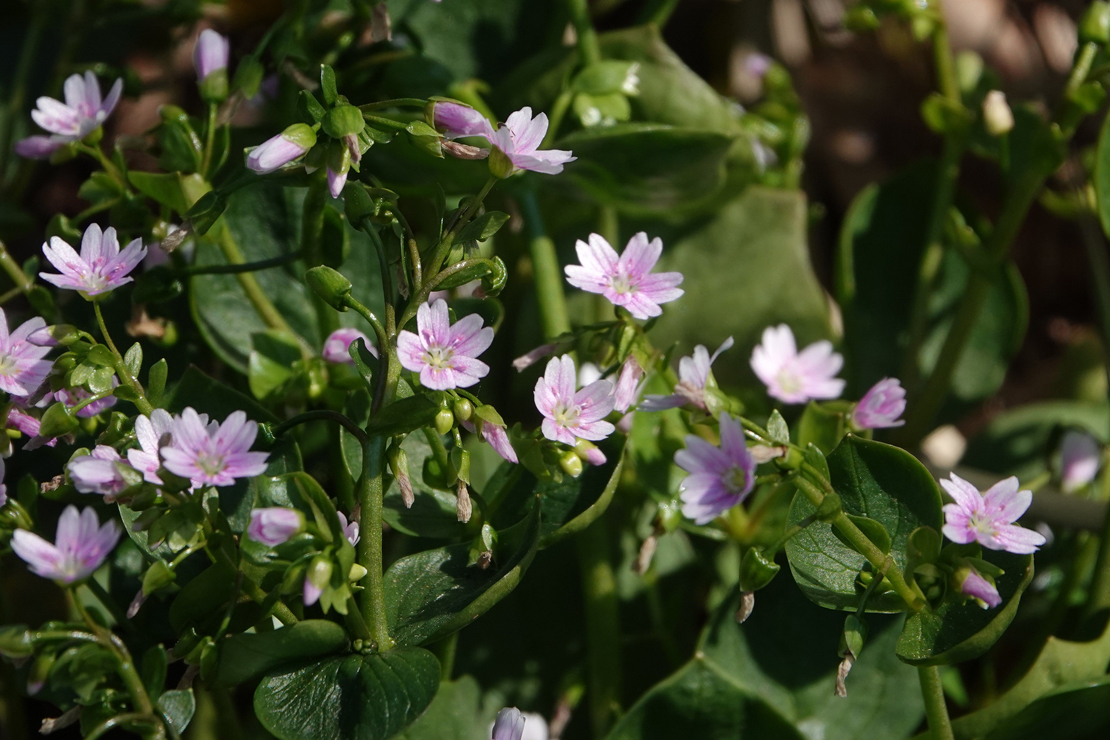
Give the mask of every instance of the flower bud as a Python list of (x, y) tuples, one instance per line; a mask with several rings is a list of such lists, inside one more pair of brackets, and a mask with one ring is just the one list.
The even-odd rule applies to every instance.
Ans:
[(56, 402), (48, 408), (41, 418), (39, 436), (49, 439), (59, 437), (76, 430), (79, 425), (79, 421), (66, 405), (61, 402)]
[(473, 407), (470, 401), (464, 398), (454, 400), (453, 409), (454, 416), (461, 421), (469, 421), (473, 413)]
[(599, 466), (605, 464), (607, 458), (601, 450), (591, 442), (583, 439), (578, 439), (574, 449), (575, 454), (582, 460), (594, 466)]
[(78, 330), (73, 325), (63, 324), (58, 324), (45, 327), (34, 332), (27, 337), (27, 341), (31, 344), (42, 347), (55, 347), (59, 345), (70, 345), (79, 338)]
[(306, 574), (303, 587), (303, 598), (305, 606), (311, 606), (318, 601), (323, 591), (329, 584), (333, 567), (332, 563), (322, 555), (317, 555), (311, 562)]
[(1060, 449), (1060, 475), (1063, 492), (1072, 493), (1085, 487), (1095, 479), (1101, 463), (1101, 447), (1097, 439), (1085, 432), (1070, 430), (1062, 437)]
[(360, 109), (348, 104), (341, 104), (326, 112), (322, 120), (323, 132), (336, 139), (341, 139), (347, 136), (357, 136), (365, 126), (365, 120)]
[(247, 167), (260, 174), (267, 174), (287, 165), (307, 153), (316, 143), (316, 133), (308, 124), (298, 123), (288, 127), (280, 134), (269, 139), (251, 150), (247, 158)]
[(275, 547), (284, 543), (303, 530), (305, 523), (303, 514), (295, 509), (280, 507), (266, 507), (252, 510), (249, 525), (247, 531), (251, 539), (271, 547)]
[(469, 106), (456, 102), (444, 100), (437, 100), (429, 103), (425, 110), (427, 122), (434, 128), (443, 132), (448, 139), (473, 136), (488, 136), (492, 131), (492, 127), (489, 121), (480, 112)]
[(339, 198), (346, 184), (351, 162), (350, 150), (343, 144), (334, 144), (328, 148), (327, 169), (327, 180), (329, 191), (333, 198)]
[(1098, 0), (1096, 2), (1092, 2), (1081, 18), (1079, 25), (1079, 39), (1081, 43), (1091, 42), (1101, 44), (1110, 43), (1110, 3)]
[(352, 290), (352, 283), (339, 272), (329, 267), (323, 266), (318, 266), (306, 271), (305, 280), (318, 296), (335, 309), (342, 312), (347, 310), (345, 300)]
[(454, 415), (450, 409), (444, 407), (439, 410), (434, 421), (434, 425), (437, 432), (442, 435), (448, 433), (453, 429), (455, 422)]
[(751, 547), (745, 553), (741, 561), (739, 585), (742, 592), (755, 592), (767, 586), (780, 571), (781, 566), (775, 563), (773, 558), (768, 559), (759, 547)]
[(560, 466), (564, 472), (574, 478), (577, 478), (583, 471), (583, 464), (582, 460), (574, 450), (568, 450), (561, 455), (559, 459)]
[(984, 124), (989, 134), (996, 137), (1005, 135), (1013, 129), (1014, 125), (1013, 113), (1007, 103), (1005, 94), (998, 90), (992, 90), (985, 97), (983, 103), (983, 114)]
[(229, 53), (229, 44), (227, 38), (211, 29), (205, 29), (199, 36), (195, 46), (193, 58), (198, 80), (198, 85), (202, 98), (208, 102), (220, 102), (226, 98), (228, 93), (228, 82), (227, 69)]

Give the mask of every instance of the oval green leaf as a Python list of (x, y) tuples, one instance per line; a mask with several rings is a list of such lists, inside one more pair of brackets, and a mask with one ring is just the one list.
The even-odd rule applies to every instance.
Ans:
[(222, 684), (234, 685), (250, 681), (284, 664), (309, 658), (315, 658), (337, 652), (347, 644), (348, 636), (343, 627), (337, 623), (326, 620), (305, 620), (270, 632), (260, 633), (245, 633), (234, 635), (222, 642), (216, 680)]
[[(904, 569), (906, 544), (910, 533), (919, 526), (928, 526), (939, 530), (942, 524), (941, 500), (938, 487), (931, 475), (917, 459), (900, 448), (848, 435), (827, 459), (832, 484), (847, 514), (866, 517), (878, 523), (890, 537), (890, 551), (896, 568)], [(786, 552), (795, 580), (804, 593), (814, 602), (827, 608), (853, 610), (857, 608), (862, 591), (857, 585), (857, 576), (867, 562), (864, 556), (842, 543), (829, 523), (817, 521), (787, 542)], [(875, 593), (867, 603), (867, 612), (896, 612), (905, 609), (904, 601), (892, 593)], [(800, 491), (791, 503), (787, 526), (797, 524), (815, 512), (815, 508)]]

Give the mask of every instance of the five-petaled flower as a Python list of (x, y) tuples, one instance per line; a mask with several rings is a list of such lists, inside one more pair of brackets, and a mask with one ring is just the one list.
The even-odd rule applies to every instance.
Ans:
[(786, 324), (775, 327), (767, 327), (763, 332), (761, 344), (754, 348), (751, 360), (751, 366), (758, 377), (767, 387), (768, 394), (784, 403), (797, 404), (817, 399), (834, 399), (839, 397), (846, 382), (835, 377), (843, 365), (843, 357), (833, 351), (832, 344), (825, 340), (814, 342), (798, 353), (793, 333)]
[(283, 507), (267, 507), (252, 510), (247, 532), (251, 539), (271, 547), (275, 547), (284, 543), (304, 529), (305, 521), (302, 513), (294, 509)]
[(132, 281), (129, 275), (147, 254), (141, 239), (135, 239), (121, 251), (115, 229), (110, 227), (102, 231), (100, 226), (94, 223), (87, 228), (82, 238), (80, 255), (60, 237), (52, 237), (49, 243), (43, 245), (43, 254), (61, 274), (40, 272), (40, 277), (60, 288), (80, 291), (86, 297), (103, 294)]
[[(498, 174), (504, 177), (518, 170), (528, 170), (546, 174), (557, 174), (562, 172), (565, 164), (576, 159), (569, 150), (538, 150), (548, 131), (549, 124), (546, 114), (541, 113), (533, 119), (531, 107), (526, 107), (509, 115), (505, 124), (489, 136), (490, 143), (503, 157), (497, 158), (491, 156), (491, 166), (499, 169)], [(507, 160), (508, 166), (501, 172), (497, 159)]]
[(0, 307), (0, 390), (14, 396), (26, 397), (35, 391), (42, 383), (51, 370), (53, 363), (43, 358), (50, 352), (50, 347), (40, 347), (28, 341), (28, 336), (46, 327), (45, 321), (39, 317), (31, 318), (10, 333), (5, 312)]
[(63, 90), (66, 103), (47, 97), (40, 97), (37, 101), (37, 109), (31, 112), (32, 119), (43, 129), (50, 132), (51, 136), (31, 136), (17, 143), (15, 150), (20, 156), (39, 159), (46, 158), (63, 145), (83, 139), (102, 125), (118, 103), (122, 89), (122, 79), (117, 79), (102, 101), (98, 79), (90, 70), (83, 74), (73, 74), (65, 81)]
[(885, 377), (869, 389), (856, 406), (852, 414), (852, 422), (857, 429), (875, 429), (902, 426), (905, 422), (900, 419), (906, 407), (906, 391), (901, 387), (899, 379)]
[(130, 484), (124, 474), (129, 467), (114, 448), (104, 445), (97, 445), (90, 454), (74, 458), (67, 465), (67, 471), (74, 486), (80, 493), (95, 493), (111, 497), (125, 489)]
[(686, 448), (675, 453), (675, 463), (689, 473), (679, 487), (683, 514), (700, 525), (707, 524), (728, 509), (742, 502), (753, 488), (756, 463), (746, 445), (741, 424), (726, 412), (720, 415), (720, 446), (715, 446), (695, 435), (686, 435)]
[(322, 352), (323, 359), (331, 363), (354, 365), (354, 361), (349, 352), (351, 344), (358, 339), (362, 339), (368, 351), (374, 356), (378, 356), (377, 348), (366, 334), (356, 328), (348, 327), (342, 327), (332, 332), (325, 341)]
[(33, 572), (42, 577), (69, 584), (86, 579), (100, 567), (119, 540), (121, 529), (115, 521), (110, 521), (101, 526), (95, 511), (91, 506), (80, 512), (71, 504), (63, 512), (58, 521), (56, 540), (53, 544), (38, 535), (26, 530), (18, 529), (12, 535), (11, 546), (16, 555), (25, 561)]
[(946, 522), (943, 528), (944, 535), (952, 541), (961, 544), (976, 542), (989, 549), (1021, 554), (1033, 553), (1046, 541), (1043, 535), (1013, 523), (1026, 512), (1032, 501), (1032, 493), (1027, 490), (1019, 491), (1018, 479), (1012, 476), (995, 484), (983, 495), (977, 488), (953, 473), (950, 480), (940, 480), (941, 484), (955, 501), (943, 507)]
[(613, 384), (607, 380), (596, 380), (576, 392), (576, 372), (573, 359), (568, 355), (550, 359), (546, 367), (545, 375), (537, 381), (534, 391), (534, 400), (537, 408), (545, 418), (542, 423), (542, 433), (547, 439), (574, 446), (577, 437), (595, 442), (604, 439), (614, 432), (614, 426), (603, 419), (614, 409)]
[(565, 267), (568, 283), (585, 291), (604, 295), (613, 305), (625, 308), (635, 318), (645, 320), (662, 314), (661, 304), (675, 300), (685, 293), (679, 286), (684, 276), (678, 272), (651, 273), (662, 253), (662, 241), (658, 238), (649, 241), (645, 232), (639, 232), (630, 239), (620, 257), (604, 238), (597, 234), (591, 234), (586, 242), (579, 240), (575, 246), (581, 264)]
[(997, 607), (1001, 602), (1001, 597), (995, 585), (989, 580), (983, 576), (973, 567), (968, 566), (959, 570), (954, 576), (960, 592), (971, 597), (985, 609)]
[(440, 299), (431, 304), (424, 303), (418, 308), (417, 317), (418, 333), (401, 331), (397, 340), (400, 363), (405, 369), (418, 373), (422, 386), (435, 390), (446, 390), (473, 386), (489, 373), (489, 366), (477, 359), (492, 343), (495, 331), (490, 327), (483, 327), (483, 319), (478, 314), (470, 314), (451, 325), (446, 301)]
[(711, 380), (711, 367), (719, 355), (733, 346), (733, 337), (728, 337), (711, 356), (704, 345), (696, 345), (692, 356), (680, 358), (679, 367), (679, 383), (675, 386), (673, 394), (668, 396), (654, 395), (647, 395), (638, 407), (642, 411), (661, 411), (689, 404), (706, 411), (705, 391)]
[(245, 411), (235, 411), (221, 424), (214, 422), (206, 423), (194, 409), (190, 407), (184, 410), (180, 417), (175, 418), (172, 429), (172, 444), (160, 448), (164, 467), (176, 475), (190, 479), (195, 487), (232, 485), (236, 479), (254, 477), (265, 472), (267, 465), (267, 454), (263, 452), (251, 452), (250, 448), (257, 437), (258, 423), (248, 420)]

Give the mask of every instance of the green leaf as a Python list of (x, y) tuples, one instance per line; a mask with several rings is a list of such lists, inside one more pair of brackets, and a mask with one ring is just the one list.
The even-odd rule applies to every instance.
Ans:
[(767, 431), (770, 437), (771, 441), (781, 445), (786, 445), (790, 443), (790, 436), (789, 427), (779, 411), (776, 409), (772, 411), (767, 423)]
[(830, 454), (837, 446), (848, 430), (847, 418), (848, 404), (844, 402), (825, 403), (821, 404), (811, 401), (807, 406), (798, 423), (798, 445), (804, 448), (813, 443), (824, 455)]
[(470, 544), (464, 543), (421, 552), (401, 559), (392, 565), (385, 574), (385, 601), (391, 636), (401, 645), (426, 644), (455, 632), (483, 614), (515, 588), (530, 564), (537, 548), (540, 531), (540, 507), (537, 500), (529, 517), (514, 528), (501, 531), (499, 553), (488, 570), (468, 565)]
[(190, 365), (176, 384), (166, 403), (166, 408), (173, 413), (180, 413), (185, 407), (190, 406), (196, 409), (198, 413), (207, 413), (214, 420), (222, 422), (228, 415), (237, 410), (244, 410), (250, 419), (261, 422), (276, 422), (277, 418), (268, 410), (253, 399), (226, 385), (210, 377), (194, 365)]
[(744, 357), (743, 348), (754, 346), (765, 326), (784, 322), (790, 325), (801, 344), (830, 335), (826, 297), (811, 267), (807, 242), (808, 225), (806, 199), (802, 192), (750, 187), (740, 196), (724, 205), (720, 212), (667, 248), (660, 270), (680, 269), (684, 274), (684, 298), (669, 305), (653, 331), (658, 347), (678, 341), (682, 353), (688, 354), (697, 343), (716, 348), (723, 337), (733, 336), (739, 346), (714, 367), (714, 374), (722, 384), (740, 382), (750, 378), (739, 358)]
[(348, 642), (347, 632), (340, 624), (326, 620), (305, 620), (273, 631), (254, 634), (248, 633), (233, 635), (222, 642), (216, 680), (223, 684), (232, 685), (248, 682), (284, 664), (310, 658), (316, 658), (340, 651)]
[(421, 394), (398, 400), (382, 409), (376, 416), (372, 418), (366, 428), (367, 435), (388, 437), (408, 433), (433, 423), (440, 407), (426, 396)]
[(1025, 740), (1029, 738), (1049, 737), (1053, 740), (1092, 740), (1103, 736), (1110, 725), (1110, 677), (1097, 681), (1091, 681), (1070, 685), (1047, 695), (1029, 705), (1018, 714), (1002, 722), (995, 731), (989, 734), (985, 740)]
[[(918, 527), (927, 525), (939, 531), (942, 525), (941, 499), (937, 484), (923, 465), (907, 452), (896, 447), (848, 435), (827, 460), (833, 486), (847, 514), (867, 517), (878, 523), (889, 534), (894, 567), (904, 569), (908, 536)], [(816, 603), (830, 609), (857, 609), (862, 591), (856, 579), (867, 562), (864, 556), (842, 543), (829, 523), (817, 521), (787, 542), (786, 551), (795, 580), (803, 592)], [(868, 612), (897, 612), (906, 608), (905, 603), (894, 593), (873, 594), (867, 605)], [(791, 502), (787, 526), (797, 524), (817, 510), (804, 495), (799, 491)]]
[(495, 235), (510, 218), (509, 214), (497, 211), (488, 211), (473, 220), (463, 228), (456, 239), (456, 243), (462, 243), (468, 241), (484, 241)]
[(259, 684), (254, 696), (254, 709), (263, 727), (281, 740), (388, 740), (415, 721), (434, 699), (439, 683), (439, 662), (433, 654), (420, 648), (402, 647), (384, 653), (338, 657), (272, 672)]
[(169, 621), (174, 630), (179, 634), (192, 626), (202, 633), (202, 627), (207, 621), (222, 617), (226, 610), (229, 602), (237, 596), (237, 575), (235, 569), (221, 561), (217, 561), (192, 580), (176, 595), (169, 611)]
[(138, 377), (142, 365), (143, 355), (141, 344), (136, 342), (128, 349), (124, 356), (124, 362), (128, 370), (133, 377)]
[(946, 665), (973, 659), (985, 653), (1002, 635), (1016, 614), (1021, 595), (1032, 579), (1034, 570), (1032, 555), (1016, 555), (1002, 551), (984, 550), (983, 559), (1003, 569), (1005, 574), (995, 579), (1003, 603), (997, 608), (983, 609), (972, 601), (945, 601), (935, 610), (915, 613), (910, 615), (898, 644), (897, 652), (900, 659), (913, 665)]
[(196, 201), (211, 189), (200, 175), (177, 173), (164, 174), (134, 171), (128, 171), (128, 179), (133, 186), (143, 194), (160, 204), (169, 207), (182, 217)]
[(193, 717), (196, 707), (196, 702), (192, 689), (166, 691), (157, 699), (157, 708), (168, 723), (177, 733), (183, 733)]
[[(891, 548), (891, 537), (882, 524), (870, 518), (851, 514), (847, 514), (848, 519), (859, 528), (869, 540), (885, 554), (889, 553)], [(833, 528), (833, 534), (846, 546), (851, 547), (848, 541), (842, 536), (840, 532)]]

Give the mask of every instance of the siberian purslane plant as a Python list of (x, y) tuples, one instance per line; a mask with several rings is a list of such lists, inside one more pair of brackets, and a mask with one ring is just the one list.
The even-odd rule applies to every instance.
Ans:
[[(939, 90), (921, 103), (925, 124), (943, 140), (940, 159), (863, 190), (845, 217), (829, 296), (809, 264), (801, 177), (809, 125), (787, 69), (762, 55), (746, 66), (763, 92), (747, 109), (721, 96), (668, 49), (660, 32), (678, 3), (642, 2), (643, 24), (597, 33), (621, 4), (580, 0), (300, 0), (253, 10), (180, 0), (152, 4), (45, 1), (32, 9), (0, 130), (0, 266), (14, 284), (0, 301), (0, 719), (13, 738), (28, 737), (29, 715), (44, 712), (42, 730), (86, 737), (471, 740), (742, 738), (1014, 738), (1108, 728), (1110, 534), (1106, 404), (1047, 402), (999, 415), (971, 444), (960, 468), (934, 450), (1003, 381), (1029, 308), (1008, 252), (1033, 202), (1110, 232), (1110, 124), (1093, 152), (1072, 152), (1082, 122), (1101, 111), (1110, 72), (1110, 3), (1091, 2), (1078, 20), (1074, 64), (1051, 118), (1036, 106), (1011, 106), (981, 58), (953, 52), (939, 1), (863, 0), (848, 5), (843, 28), (864, 36), (885, 24), (932, 53)], [(187, 40), (188, 93), (136, 71), (143, 60), (97, 42), (102, 29), (140, 35)], [(51, 213), (34, 227), (27, 182), (80, 175), (83, 210)], [(959, 195), (961, 165), (974, 155), (998, 168), (1002, 206), (992, 219)], [(1101, 235), (1090, 229), (1088, 249), (1105, 350), (1110, 347), (1110, 266)], [(31, 75), (58, 10), (67, 20), (53, 75)], [(123, 135), (138, 110), (157, 98), (153, 126)], [(1068, 192), (1049, 179), (1067, 162)], [(24, 242), (36, 248), (21, 265), (12, 254)]]

